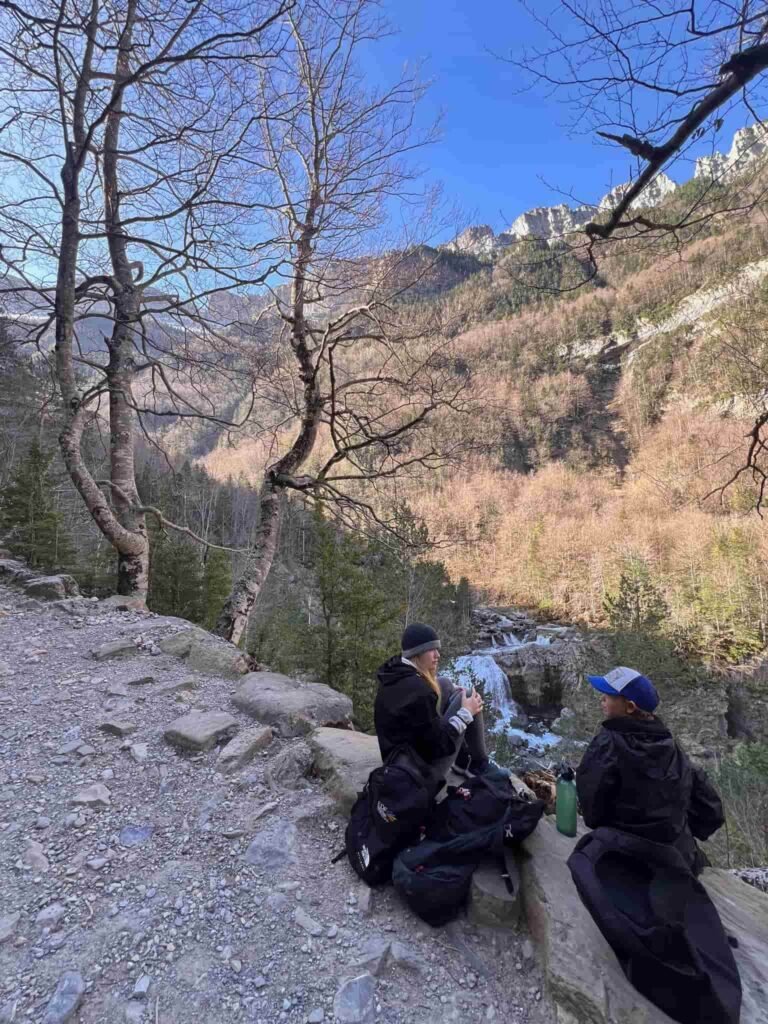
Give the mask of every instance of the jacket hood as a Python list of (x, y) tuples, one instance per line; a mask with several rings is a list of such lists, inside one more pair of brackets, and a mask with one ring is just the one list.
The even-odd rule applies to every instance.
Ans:
[(397, 654), (390, 658), (378, 669), (376, 674), (380, 684), (383, 686), (389, 686), (397, 684), (404, 679), (419, 675), (412, 666), (403, 663), (401, 654)]
[(602, 726), (612, 734), (620, 760), (623, 754), (632, 764), (636, 772), (653, 780), (676, 779), (680, 776), (682, 769), (679, 750), (671, 733), (661, 719), (639, 720), (625, 717), (605, 720)]

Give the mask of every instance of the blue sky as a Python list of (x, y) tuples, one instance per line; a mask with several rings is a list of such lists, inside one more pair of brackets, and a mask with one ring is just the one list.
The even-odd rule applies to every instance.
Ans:
[[(425, 118), (443, 110), (443, 138), (428, 154), (431, 177), (444, 181), (447, 196), (459, 202), (470, 223), (489, 223), (496, 231), (504, 229), (522, 212), (535, 206), (553, 205), (566, 200), (557, 191), (571, 192), (584, 202), (596, 202), (609, 188), (630, 178), (631, 158), (612, 147), (596, 144), (593, 137), (569, 134), (566, 107), (537, 91), (520, 91), (524, 84), (517, 69), (494, 57), (489, 51), (507, 53), (534, 38), (535, 28), (516, 0), (383, 0), (382, 7), (399, 33), (373, 46), (366, 57), (366, 66), (373, 76), (391, 80), (406, 61), (425, 60), (425, 75), (434, 80), (423, 111)], [(691, 161), (672, 172), (681, 181), (693, 175)], [(734, 122), (722, 134), (720, 148), (729, 148)]]

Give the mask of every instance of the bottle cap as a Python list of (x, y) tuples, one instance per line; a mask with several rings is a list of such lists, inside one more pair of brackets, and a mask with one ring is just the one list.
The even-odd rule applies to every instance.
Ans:
[(575, 777), (575, 773), (573, 768), (567, 763), (563, 763), (560, 768), (559, 778), (565, 781), (572, 781)]

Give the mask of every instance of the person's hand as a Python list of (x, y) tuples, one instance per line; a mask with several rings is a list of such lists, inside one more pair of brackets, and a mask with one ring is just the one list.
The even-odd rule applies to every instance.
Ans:
[(465, 689), (462, 701), (462, 707), (469, 711), (473, 718), (482, 710), (483, 705), (482, 697), (475, 688), (469, 694)]

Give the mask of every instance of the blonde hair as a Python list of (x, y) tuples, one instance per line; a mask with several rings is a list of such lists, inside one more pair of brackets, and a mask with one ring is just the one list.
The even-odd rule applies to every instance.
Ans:
[(430, 687), (434, 692), (437, 698), (439, 709), (442, 696), (440, 686), (436, 677), (431, 670), (425, 668), (420, 665), (418, 660), (420, 656), (416, 655), (410, 659), (415, 665), (418, 673)]

